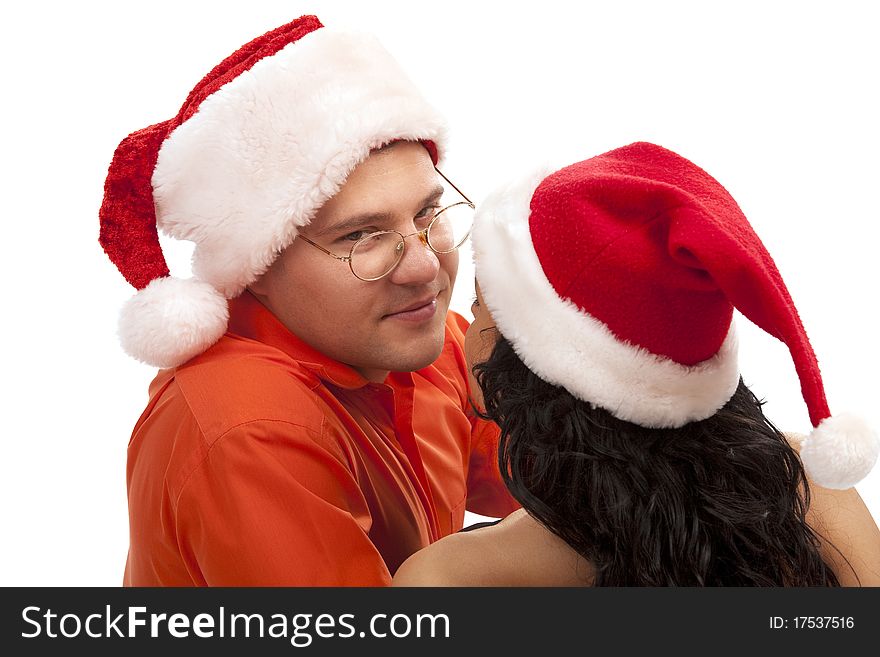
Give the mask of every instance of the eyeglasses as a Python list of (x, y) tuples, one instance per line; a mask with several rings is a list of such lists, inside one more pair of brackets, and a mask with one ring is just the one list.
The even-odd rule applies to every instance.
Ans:
[(475, 206), (442, 172), (435, 168), (438, 174), (465, 200), (450, 204), (437, 210), (425, 228), (406, 235), (394, 230), (382, 231), (371, 233), (357, 240), (353, 245), (348, 256), (336, 255), (303, 235), (297, 237), (336, 259), (348, 263), (353, 275), (364, 281), (376, 281), (390, 274), (400, 262), (405, 252), (405, 239), (418, 234), (420, 242), (437, 254), (445, 254), (453, 252), (465, 242), (472, 228)]

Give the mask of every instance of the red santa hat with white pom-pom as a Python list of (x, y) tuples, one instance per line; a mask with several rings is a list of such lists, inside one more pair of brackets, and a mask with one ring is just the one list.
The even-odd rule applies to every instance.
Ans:
[[(437, 165), (445, 137), (445, 121), (423, 97), (389, 53), (369, 34), (324, 28), (315, 16), (303, 16), (246, 44), (217, 66), (192, 90), (176, 117), (133, 133), (119, 144), (108, 172), (100, 218), (100, 242), (106, 253), (138, 293), (123, 307), (118, 330), (123, 347), (131, 356), (157, 367), (173, 367), (203, 352), (224, 334), (228, 319), (227, 300), (236, 296), (265, 271), (325, 202), (337, 192), (353, 169), (376, 148), (397, 140), (420, 141)], [(172, 278), (159, 243), (157, 228), (174, 238), (193, 241), (193, 279)]]
[(770, 255), (729, 193), (705, 171), (669, 150), (649, 143), (635, 143), (559, 170), (545, 169), (496, 191), (478, 209), (472, 236), (476, 273), (485, 303), (498, 327), (528, 367), (546, 381), (567, 388), (574, 396), (603, 408), (619, 418), (645, 427), (674, 428), (710, 417), (731, 398), (739, 383), (734, 309), (788, 346), (814, 429), (801, 445), (800, 455), (811, 481), (827, 488), (849, 488), (869, 474), (880, 452), (879, 436), (859, 418), (850, 414), (830, 415), (817, 360), (792, 300)]

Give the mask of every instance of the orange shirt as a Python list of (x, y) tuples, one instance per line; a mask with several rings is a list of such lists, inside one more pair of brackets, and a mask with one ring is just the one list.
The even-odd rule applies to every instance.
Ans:
[(391, 373), (383, 384), (371, 383), (354, 370), (319, 353), (294, 336), (248, 292), (230, 303), (229, 331), (215, 346), (178, 368), (160, 371), (150, 386), (150, 402), (135, 427), (128, 449), (128, 485), (130, 545), (124, 580), (126, 585), (297, 586), (387, 585), (399, 565), (413, 552), (462, 527), (465, 509), (497, 518), (518, 508), (502, 484), (496, 463), (498, 427), (474, 418), (467, 399), (463, 337), (467, 322), (451, 311), (447, 317), (445, 347), (435, 363), (414, 373)]

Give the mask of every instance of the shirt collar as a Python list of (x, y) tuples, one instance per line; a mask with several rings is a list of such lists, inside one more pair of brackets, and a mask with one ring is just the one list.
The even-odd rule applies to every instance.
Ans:
[(249, 291), (245, 290), (240, 296), (229, 301), (230, 314), (228, 332), (243, 337), (255, 340), (280, 350), (310, 370), (319, 378), (341, 388), (350, 389), (362, 388), (374, 384), (350, 366), (328, 357), (304, 342), (290, 331)]

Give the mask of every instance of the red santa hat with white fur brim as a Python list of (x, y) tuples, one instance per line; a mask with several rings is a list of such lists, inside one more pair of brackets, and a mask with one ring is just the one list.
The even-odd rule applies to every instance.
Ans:
[(733, 198), (715, 179), (685, 158), (654, 144), (636, 143), (558, 170), (546, 168), (494, 192), (478, 209), (472, 236), (476, 274), (485, 303), (498, 327), (527, 366), (545, 381), (564, 387), (576, 397), (606, 409), (616, 417), (644, 427), (673, 428), (710, 417), (731, 398), (739, 383), (734, 308), (789, 347), (814, 429), (801, 445), (801, 457), (810, 480), (827, 488), (849, 488), (869, 474), (880, 452), (879, 436), (859, 418), (849, 414), (831, 416), (815, 356), (793, 302), (775, 264)]
[[(117, 148), (108, 173), (100, 216), (100, 244), (128, 281), (140, 291), (122, 309), (118, 331), (124, 349), (132, 356), (156, 367), (174, 367), (203, 352), (224, 334), (228, 319), (227, 302), (260, 276), (371, 151), (395, 140), (421, 141), (437, 165), (445, 140), (445, 121), (423, 97), (389, 53), (369, 34), (324, 28), (315, 16), (303, 16), (246, 44), (216, 67), (192, 90), (176, 117), (130, 134)], [(174, 238), (193, 241), (193, 278), (184, 280), (171, 277), (158, 240), (157, 228)]]

